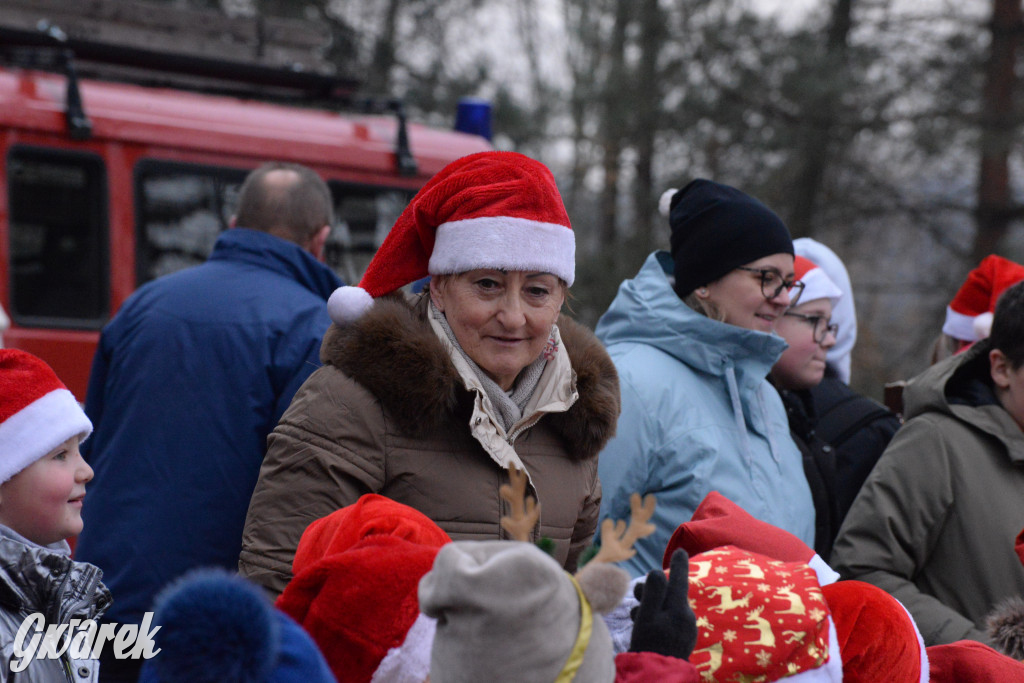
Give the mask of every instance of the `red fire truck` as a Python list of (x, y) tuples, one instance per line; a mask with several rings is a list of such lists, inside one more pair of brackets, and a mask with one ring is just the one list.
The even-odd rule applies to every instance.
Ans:
[(70, 60), (62, 74), (24, 67), (0, 67), (0, 304), (11, 320), (2, 344), (35, 353), (50, 363), (79, 399), (84, 400), (89, 368), (101, 328), (137, 287), (154, 278), (205, 261), (219, 232), (227, 228), (239, 184), (249, 170), (270, 159), (302, 163), (322, 174), (334, 195), (338, 219), (328, 244), (328, 263), (347, 281), (355, 281), (414, 192), (447, 163), (463, 155), (491, 148), (484, 136), (405, 123), (404, 114), (350, 114), (164, 88), (76, 78)]

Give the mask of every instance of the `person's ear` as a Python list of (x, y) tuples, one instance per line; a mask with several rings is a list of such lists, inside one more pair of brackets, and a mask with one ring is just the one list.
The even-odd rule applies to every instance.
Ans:
[(1008, 389), (1010, 385), (1010, 373), (1012, 368), (1008, 358), (1000, 349), (994, 349), (989, 352), (990, 370), (991, 377), (996, 387), (1000, 389)]
[(704, 299), (706, 300), (709, 296), (709, 292), (707, 287), (700, 287), (695, 290), (696, 296), (700, 299)]
[(233, 215), (232, 215), (229, 221), (229, 229), (234, 229), (237, 225), (237, 216)]
[(331, 231), (331, 225), (324, 225), (310, 238), (307, 249), (318, 261), (324, 261), (324, 257), (325, 245)]
[(429, 289), (431, 301), (437, 309), (443, 313), (445, 309), (444, 306), (444, 300), (442, 284), (443, 284), (443, 277), (435, 276), (430, 278), (429, 283)]

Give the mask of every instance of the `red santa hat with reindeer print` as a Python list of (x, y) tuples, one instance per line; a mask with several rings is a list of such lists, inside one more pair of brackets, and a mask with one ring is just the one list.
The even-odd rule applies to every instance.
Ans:
[(574, 279), (576, 240), (552, 173), (541, 163), (515, 152), (487, 151), (463, 157), (447, 165), (420, 190), (400, 216), (369, 265), (358, 286), (338, 288), (331, 296), (327, 308), (334, 323), (343, 324), (354, 321), (372, 306), (373, 300), (429, 275), (454, 274), (480, 268), (552, 273), (570, 285)]
[[(691, 569), (706, 558), (716, 563), (715, 554), (740, 551), (786, 563), (785, 583), (799, 586), (797, 573), (791, 566), (808, 566), (814, 568), (831, 624), (829, 635), (829, 651), (840, 653), (843, 682), (923, 683), (929, 680), (929, 660), (923, 640), (910, 614), (896, 599), (874, 586), (858, 581), (838, 581), (838, 575), (808, 546), (790, 533), (755, 518), (719, 492), (710, 492), (698, 507), (691, 520), (678, 527), (666, 549), (666, 559), (677, 548), (684, 548), (691, 556)], [(773, 583), (765, 581), (762, 587), (768, 597), (781, 592)], [(808, 670), (832, 676), (824, 667)], [(695, 611), (700, 616), (702, 611), (699, 604)], [(767, 576), (768, 562), (763, 571)]]

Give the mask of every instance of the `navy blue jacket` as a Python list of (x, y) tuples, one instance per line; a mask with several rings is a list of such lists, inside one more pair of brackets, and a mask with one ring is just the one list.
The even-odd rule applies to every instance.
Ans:
[(103, 331), (92, 368), (85, 409), (96, 429), (81, 451), (96, 473), (88, 486), (83, 512), (85, 527), (78, 540), (75, 557), (99, 566), (115, 601), (106, 616), (110, 621), (140, 623), (159, 589), (186, 570), (199, 566), (219, 566), (236, 571), (242, 530), (266, 446), (266, 440), (298, 388), (318, 366), (321, 339), (330, 323), (325, 300), (341, 283), (337, 275), (297, 245), (262, 232), (237, 227), (221, 234), (207, 263), (154, 280), (134, 293)]

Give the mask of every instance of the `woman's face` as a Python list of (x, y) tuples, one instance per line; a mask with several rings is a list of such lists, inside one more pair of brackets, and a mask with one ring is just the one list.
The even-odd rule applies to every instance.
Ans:
[(820, 343), (815, 341), (815, 321), (800, 317), (805, 316), (819, 317), (826, 321), (818, 325), (828, 325), (832, 314), (832, 304), (826, 297), (794, 305), (787, 313), (793, 313), (799, 315), (783, 315), (775, 322), (775, 330), (789, 345), (774, 365), (771, 374), (777, 385), (781, 388), (791, 390), (808, 389), (818, 385), (824, 377), (827, 351), (835, 345), (836, 339), (828, 330)]
[[(735, 269), (716, 281), (696, 290), (697, 298), (710, 302), (720, 313), (724, 322), (747, 329), (770, 333), (775, 322), (790, 305), (788, 290), (784, 287), (779, 294), (768, 301), (762, 292), (760, 273), (747, 270)], [(764, 257), (744, 265), (744, 268), (772, 271), (789, 283), (794, 277), (794, 258), (791, 254), (781, 253)]]
[(437, 308), (443, 312), (459, 343), (470, 358), (504, 390), (510, 389), (519, 373), (538, 358), (543, 352), (564, 300), (564, 290), (559, 278), (549, 273), (506, 272), (494, 269), (478, 269), (455, 275), (433, 277), (430, 284), (431, 298)]

